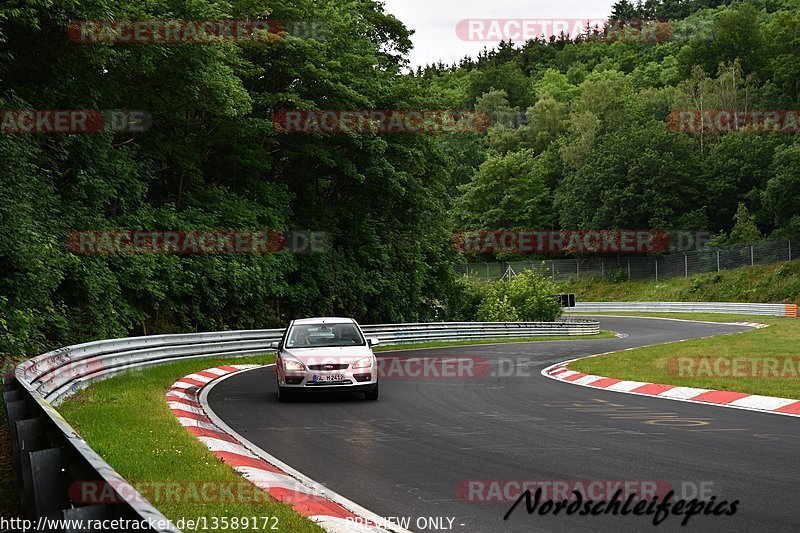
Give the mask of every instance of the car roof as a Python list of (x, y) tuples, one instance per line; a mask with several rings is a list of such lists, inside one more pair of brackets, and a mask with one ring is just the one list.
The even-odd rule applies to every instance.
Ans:
[(293, 321), (293, 325), (314, 324), (325, 323), (329, 324), (352, 323), (356, 323), (352, 318), (332, 317), (318, 317), (316, 318), (311, 318), (297, 319)]

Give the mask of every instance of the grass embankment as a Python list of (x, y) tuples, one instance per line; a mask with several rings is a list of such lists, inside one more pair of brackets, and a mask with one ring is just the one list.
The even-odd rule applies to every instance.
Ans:
[[(800, 319), (762, 316), (674, 313), (637, 313), (636, 316), (647, 316), (721, 322), (758, 322), (771, 325), (770, 327), (743, 333), (642, 348), (583, 359), (569, 365), (570, 369), (586, 373), (628, 380), (704, 388), (800, 399), (800, 369), (795, 365), (800, 359)], [(712, 362), (720, 359), (748, 358), (739, 374), (722, 366), (722, 372), (699, 365), (703, 358)], [(686, 357), (697, 360), (688, 367), (693, 370), (682, 375), (675, 359)], [(778, 377), (763, 363), (770, 358), (779, 358), (777, 368)], [(785, 358), (792, 358), (795, 362), (786, 367)], [(754, 361), (758, 370), (751, 376)], [(609, 313), (619, 315), (624, 313)]]
[[(262, 516), (278, 517), (278, 531), (294, 532), (323, 531), (318, 526), (295, 512), (288, 506), (272, 500), (252, 486), (210, 452), (205, 445), (181, 426), (166, 404), (165, 393), (176, 380), (190, 373), (219, 365), (229, 364), (266, 363), (275, 359), (271, 355), (259, 357), (195, 360), (172, 363), (133, 373), (129, 373), (97, 383), (66, 401), (59, 410), (93, 448), (128, 481), (145, 486), (142, 494), (172, 521), (206, 518), (211, 525), (213, 517), (255, 517), (259, 530), (269, 530), (273, 522), (263, 524)], [(220, 487), (232, 487), (233, 497), (216, 497)], [(183, 487), (180, 493), (166, 494), (164, 488), (177, 483)], [(205, 498), (192, 491), (192, 487), (206, 490), (210, 498)], [(160, 485), (161, 499), (152, 497)]]
[(657, 282), (650, 280), (616, 282), (593, 280), (572, 280), (561, 284), (561, 291), (575, 293), (577, 301), (684, 301), (777, 303), (800, 304), (800, 260), (768, 265), (742, 268), (692, 276), (685, 278), (674, 278)]

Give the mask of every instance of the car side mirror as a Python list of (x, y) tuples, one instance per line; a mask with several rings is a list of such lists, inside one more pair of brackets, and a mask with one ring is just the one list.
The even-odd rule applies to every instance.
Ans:
[(278, 341), (274, 341), (270, 343), (269, 347), (272, 349), (279, 350), (280, 348), (280, 342)]
[(379, 344), (380, 342), (381, 341), (377, 338), (368, 338), (367, 341), (370, 347), (371, 346), (375, 346)]

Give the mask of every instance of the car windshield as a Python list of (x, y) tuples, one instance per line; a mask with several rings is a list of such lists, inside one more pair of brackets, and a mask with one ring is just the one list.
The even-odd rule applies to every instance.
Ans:
[(288, 335), (287, 344), (287, 348), (328, 347), (365, 345), (365, 341), (357, 327), (351, 323), (327, 324), (322, 323), (320, 324), (305, 324), (293, 326)]

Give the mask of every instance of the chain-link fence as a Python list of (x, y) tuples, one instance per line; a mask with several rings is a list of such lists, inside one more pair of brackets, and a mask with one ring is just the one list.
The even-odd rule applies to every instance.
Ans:
[(742, 244), (655, 256), (615, 257), (598, 257), (569, 259), (460, 264), (455, 266), (457, 273), (488, 280), (506, 279), (524, 270), (544, 273), (555, 281), (562, 281), (570, 278), (585, 279), (627, 280), (650, 279), (659, 280), (678, 277), (687, 277), (695, 274), (713, 272), (741, 267), (800, 259), (800, 239), (762, 241), (752, 244)]

